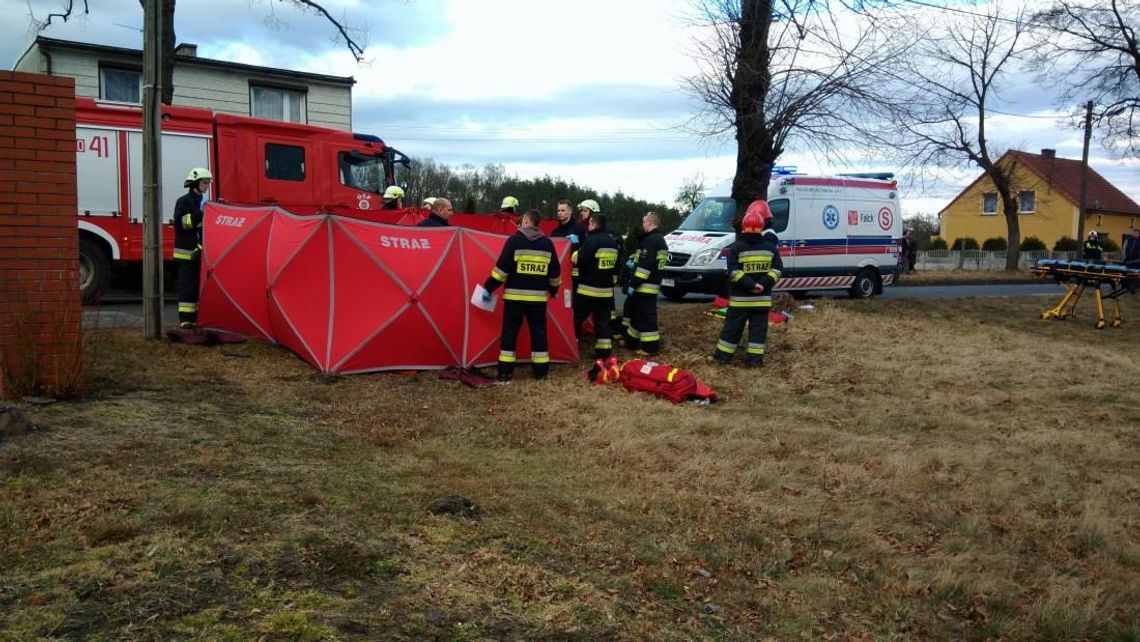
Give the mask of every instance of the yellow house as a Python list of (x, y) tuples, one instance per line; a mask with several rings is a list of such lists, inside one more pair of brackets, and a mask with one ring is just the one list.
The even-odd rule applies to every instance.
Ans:
[[(1043, 241), (1050, 250), (1060, 237), (1077, 238), (1078, 227), (1081, 163), (1077, 160), (1057, 158), (1053, 149), (1043, 149), (1040, 155), (1013, 150), (1005, 153), (996, 163), (1004, 168), (1012, 165), (1012, 191), (1018, 204), (1021, 240), (1033, 236)], [(1007, 226), (999, 197), (991, 180), (983, 174), (966, 188), (939, 213), (940, 227), (939, 236), (951, 244), (959, 238), (973, 238), (980, 244), (989, 237), (1007, 238)], [(1088, 187), (1085, 232), (1096, 231), (1121, 244), (1123, 237), (1140, 223), (1140, 206), (1090, 167), (1088, 171)]]

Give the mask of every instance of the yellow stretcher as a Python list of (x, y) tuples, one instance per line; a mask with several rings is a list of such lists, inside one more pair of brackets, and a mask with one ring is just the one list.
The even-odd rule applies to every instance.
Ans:
[(1134, 292), (1140, 285), (1140, 270), (1119, 265), (1077, 261), (1042, 259), (1030, 271), (1040, 277), (1052, 277), (1059, 281), (1067, 290), (1057, 305), (1041, 313), (1041, 319), (1064, 319), (1074, 315), (1075, 308), (1086, 288), (1090, 287), (1094, 290), (1097, 312), (1096, 329), (1103, 329), (1107, 325), (1104, 312), (1104, 300), (1111, 300), (1113, 307), (1113, 319), (1110, 325), (1115, 328), (1122, 324), (1119, 301), (1121, 295)]

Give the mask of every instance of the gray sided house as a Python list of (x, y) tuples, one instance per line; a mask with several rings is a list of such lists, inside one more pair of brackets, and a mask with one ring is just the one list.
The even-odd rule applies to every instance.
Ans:
[[(221, 112), (349, 130), (352, 125), (351, 90), (356, 81), (351, 77), (332, 76), (199, 58), (195, 44), (181, 44), (176, 51), (173, 78), (174, 87), (173, 102), (177, 105), (206, 108)], [(38, 37), (15, 64), (14, 71), (75, 78), (76, 94), (104, 101), (132, 104), (141, 103), (142, 54), (140, 50)]]

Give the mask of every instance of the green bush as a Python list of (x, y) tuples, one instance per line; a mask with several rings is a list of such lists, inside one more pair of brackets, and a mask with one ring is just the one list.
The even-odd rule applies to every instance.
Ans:
[(946, 240), (942, 238), (931, 239), (931, 241), (928, 249), (933, 250), (944, 250), (948, 249), (948, 246)]
[(961, 238), (954, 240), (950, 248), (952, 251), (959, 251), (963, 249), (968, 250), (976, 250), (980, 248), (975, 238), (967, 237), (963, 239)]
[(1034, 236), (1029, 236), (1023, 240), (1020, 246), (1020, 250), (1023, 251), (1030, 252), (1043, 251), (1047, 249), (1045, 243), (1040, 239)]
[(1105, 252), (1119, 252), (1121, 248), (1119, 244), (1112, 238), (1106, 235), (1100, 237), (1100, 242), (1102, 247)]
[(985, 240), (982, 245), (981, 249), (985, 251), (1003, 251), (1008, 249), (1008, 244), (1005, 238), (1001, 237), (992, 237)]
[(1067, 237), (1062, 237), (1057, 240), (1052, 249), (1052, 251), (1059, 252), (1074, 252), (1080, 250), (1080, 243), (1074, 239)]

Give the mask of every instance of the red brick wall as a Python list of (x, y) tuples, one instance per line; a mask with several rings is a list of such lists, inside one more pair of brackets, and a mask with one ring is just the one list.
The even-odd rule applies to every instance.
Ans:
[(73, 79), (0, 71), (0, 399), (28, 393), (55, 395), (67, 394), (81, 376), (80, 303), (78, 287), (78, 246), (76, 226), (75, 96)]

